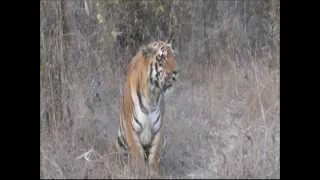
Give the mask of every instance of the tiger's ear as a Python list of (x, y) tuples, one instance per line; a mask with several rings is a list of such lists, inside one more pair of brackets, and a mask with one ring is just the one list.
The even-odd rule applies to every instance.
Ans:
[(152, 48), (148, 46), (143, 46), (141, 47), (142, 55), (146, 58), (151, 57), (153, 53), (153, 48)]
[(167, 47), (168, 47), (172, 55), (175, 56), (176, 54), (175, 50), (172, 48), (172, 44), (171, 43), (167, 43)]

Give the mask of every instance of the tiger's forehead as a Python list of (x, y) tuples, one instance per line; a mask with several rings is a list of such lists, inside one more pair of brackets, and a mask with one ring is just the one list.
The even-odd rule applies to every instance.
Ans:
[(162, 41), (155, 41), (153, 42), (152, 42), (148, 45), (151, 47), (156, 50), (158, 50), (158, 52), (156, 53), (160, 54), (164, 54), (166, 55), (168, 50), (172, 52), (173, 54), (173, 48), (172, 50), (171, 44), (166, 43)]
[(166, 43), (162, 41), (153, 41), (155, 42), (151, 42), (150, 45), (151, 46), (154, 48), (159, 48), (163, 46), (166, 46)]

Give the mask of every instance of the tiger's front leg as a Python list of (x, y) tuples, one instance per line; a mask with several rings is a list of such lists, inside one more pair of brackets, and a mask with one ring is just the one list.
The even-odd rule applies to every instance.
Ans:
[(150, 151), (149, 157), (148, 159), (148, 163), (150, 170), (151, 175), (159, 175), (160, 171), (160, 146), (162, 138), (161, 139), (161, 134), (159, 131), (154, 137)]
[(130, 155), (131, 163), (130, 163), (132, 167), (140, 172), (144, 172), (145, 168), (146, 168), (145, 157), (144, 149), (140, 143), (138, 135), (133, 132), (127, 137), (128, 139), (128, 148)]

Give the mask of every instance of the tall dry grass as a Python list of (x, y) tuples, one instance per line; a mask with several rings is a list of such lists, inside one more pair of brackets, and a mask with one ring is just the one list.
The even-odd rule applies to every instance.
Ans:
[[(237, 1), (233, 2), (217, 1), (218, 17), (222, 19), (215, 26), (194, 24), (190, 28), (191, 34), (176, 34), (177, 59), (181, 72), (179, 81), (166, 99), (164, 129), (165, 142), (161, 156), (161, 178), (280, 178), (280, 85), (278, 19), (278, 1), (271, 1), (271, 9), (268, 13), (273, 21), (260, 22), (255, 20), (255, 16), (246, 24), (235, 14), (245, 1)], [(119, 103), (125, 78), (125, 68), (132, 55), (118, 48), (112, 36), (105, 35), (113, 32), (103, 25), (113, 26), (118, 15), (108, 16), (102, 25), (79, 26), (79, 31), (74, 32), (75, 46), (66, 49), (63, 40), (65, 36), (61, 30), (62, 26), (61, 11), (59, 1), (41, 1), (41, 64), (40, 68), (41, 78), (41, 85), (40, 174), (41, 178), (140, 178), (145, 176), (132, 172), (126, 164), (122, 164), (123, 160), (115, 154), (112, 148), (118, 129)], [(202, 8), (201, 4), (190, 1), (174, 1), (190, 8), (193, 15), (190, 24), (202, 21), (196, 8)], [(85, 17), (85, 8), (75, 10), (79, 19)], [(263, 26), (268, 33), (255, 34), (256, 26)], [(100, 8), (89, 7), (92, 11), (90, 17), (96, 17), (95, 11), (102, 13)], [(66, 61), (64, 52), (70, 53), (71, 61)], [(180, 19), (180, 24), (186, 24), (187, 20)], [(104, 14), (106, 18), (108, 13), (113, 10), (108, 9)], [(101, 1), (92, 1), (91, 5), (96, 3)], [(78, 0), (75, 4), (83, 2)], [(184, 38), (189, 35), (189, 40)]]

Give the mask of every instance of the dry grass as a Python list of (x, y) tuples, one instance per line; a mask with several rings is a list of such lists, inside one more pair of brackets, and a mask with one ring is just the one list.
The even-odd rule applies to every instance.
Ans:
[[(161, 178), (280, 178), (280, 100), (279, 37), (275, 35), (269, 38), (274, 47), (267, 45), (253, 48), (249, 44), (250, 31), (246, 31), (239, 18), (226, 11), (220, 15), (223, 20), (216, 28), (208, 28), (206, 40), (209, 44), (207, 51), (203, 48), (204, 41), (196, 39), (200, 36), (193, 35), (198, 32), (193, 29), (193, 34), (190, 41), (184, 42), (182, 35), (177, 35), (180, 41), (177, 58), (181, 71), (180, 80), (166, 100), (165, 114), (163, 131), (166, 141), (161, 157)], [(132, 172), (114, 152), (112, 148), (117, 132), (119, 112), (119, 102), (125, 75), (125, 65), (129, 58), (127, 54), (120, 57), (118, 49), (113, 49), (112, 41), (106, 34), (111, 30), (98, 26), (94, 27), (91, 34), (87, 36), (80, 32), (74, 34), (77, 46), (70, 51), (75, 61), (69, 62), (60, 61), (63, 57), (62, 36), (59, 21), (59, 12), (54, 1), (46, 1), (46, 6), (42, 10), (46, 17), (41, 21), (44, 27), (50, 29), (50, 33), (41, 34), (41, 42), (44, 46), (41, 50), (41, 117), (40, 174), (42, 178), (140, 178), (145, 176)], [(106, 25), (112, 24), (111, 20), (107, 20)], [(57, 23), (50, 25), (49, 21)]]
[[(241, 75), (241, 70), (234, 71), (231, 67), (223, 67), (217, 68), (195, 65), (184, 69), (180, 82), (167, 101), (166, 112), (164, 124), (164, 133), (166, 137), (166, 144), (162, 158), (162, 178), (279, 178), (280, 168), (279, 154), (280, 140), (279, 101), (279, 71), (264, 69), (256, 64), (242, 71), (249, 74), (247, 79)], [(85, 114), (76, 118), (74, 126), (70, 129), (58, 132), (56, 136), (42, 135), (43, 177), (50, 178), (68, 177), (73, 178), (125, 178), (131, 176), (128, 167), (122, 168), (117, 162), (110, 146), (116, 135), (118, 104), (111, 102), (107, 108), (102, 108), (94, 113)], [(94, 150), (89, 157), (90, 161), (85, 160), (85, 158), (77, 159), (78, 156), (90, 150), (92, 147)], [(119, 98), (120, 92), (111, 98), (116, 103)], [(110, 74), (105, 79), (117, 79), (119, 78)], [(108, 86), (117, 86), (115, 81)]]

